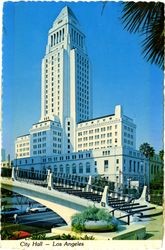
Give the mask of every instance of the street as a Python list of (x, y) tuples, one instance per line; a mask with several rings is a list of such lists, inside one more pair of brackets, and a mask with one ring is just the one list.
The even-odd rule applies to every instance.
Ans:
[[(49, 212), (45, 212), (29, 213), (24, 215), (20, 215), (17, 217), (17, 221), (19, 224), (32, 226), (41, 227), (46, 229), (50, 229), (50, 228), (58, 226), (60, 223), (60, 225), (65, 223), (62, 218), (61, 218), (55, 213), (51, 211), (47, 211)], [(10, 222), (13, 222), (14, 224), (14, 219), (12, 216), (12, 220), (10, 217)]]

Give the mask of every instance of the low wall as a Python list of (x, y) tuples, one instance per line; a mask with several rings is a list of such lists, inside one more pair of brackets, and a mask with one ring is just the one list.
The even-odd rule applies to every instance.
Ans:
[(51, 232), (56, 235), (69, 234), (73, 236), (77, 236), (84, 237), (85, 235), (92, 236), (93, 236), (95, 240), (142, 240), (145, 238), (146, 232), (146, 228), (145, 226), (137, 225), (133, 225), (129, 226), (120, 226), (117, 232), (104, 232), (100, 233), (92, 232), (86, 232), (76, 233), (72, 231), (70, 226), (65, 226), (56, 228), (52, 228)]

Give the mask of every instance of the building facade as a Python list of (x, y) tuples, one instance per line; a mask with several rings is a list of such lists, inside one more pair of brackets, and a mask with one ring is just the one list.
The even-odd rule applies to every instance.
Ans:
[[(46, 49), (46, 53), (42, 61), (42, 84), (41, 107), (41, 121), (48, 119), (54, 120), (56, 115), (59, 119), (64, 132), (62, 136), (62, 140), (61, 149), (63, 153), (69, 153), (75, 150), (75, 125), (77, 122), (91, 118), (92, 112), (90, 68), (89, 58), (86, 51), (85, 40), (85, 36), (82, 32), (78, 21), (69, 7), (65, 7), (58, 16), (48, 34), (48, 41)], [(70, 128), (71, 133), (68, 133), (68, 128)]]
[(44, 172), (48, 169), (55, 173), (68, 174), (84, 176), (93, 176), (100, 175), (115, 183), (116, 187), (127, 186), (130, 181), (137, 181), (142, 185), (147, 184), (149, 179), (149, 168), (152, 173), (152, 163), (150, 168), (149, 160), (144, 157), (140, 152), (136, 150), (136, 126), (133, 120), (124, 114), (121, 105), (116, 105), (114, 114), (104, 116), (96, 118), (92, 118), (92, 94), (91, 71), (90, 63), (85, 44), (85, 36), (81, 30), (79, 22), (69, 7), (64, 7), (54, 22), (52, 28), (49, 30), (45, 56), (42, 61), (41, 113), (41, 117), (38, 123), (33, 124), (28, 135), (21, 136), (16, 139), (15, 148), (16, 158), (13, 164), (18, 168)]
[(148, 183), (149, 179), (149, 160), (147, 159), (137, 150), (125, 147), (114, 147), (112, 148), (95, 150), (93, 151), (85, 151), (53, 156), (48, 156), (34, 157), (24, 158), (15, 160), (14, 165), (21, 169), (27, 169), (33, 171), (39, 171), (44, 172), (48, 169), (50, 169), (52, 173), (68, 174), (72, 175), (85, 176), (95, 176), (99, 175), (104, 177), (108, 180), (114, 183), (117, 188), (122, 187), (127, 187), (131, 181), (138, 181), (140, 186)]
[(30, 157), (30, 134), (25, 134), (27, 135), (23, 135), (18, 137), (17, 138), (15, 142), (15, 157), (18, 158)]
[(126, 146), (135, 149), (136, 147), (136, 125), (134, 124), (132, 119), (127, 117), (128, 116), (123, 115), (122, 108), (119, 104), (115, 108), (115, 113), (111, 115), (104, 116), (78, 123), (76, 129), (76, 139), (77, 137), (76, 146), (76, 151), (93, 150), (108, 148)]

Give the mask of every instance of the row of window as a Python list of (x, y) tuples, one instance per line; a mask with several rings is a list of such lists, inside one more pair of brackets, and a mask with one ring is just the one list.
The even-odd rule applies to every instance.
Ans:
[(86, 71), (86, 68), (82, 67), (82, 68), (77, 65), (77, 75), (80, 75), (78, 76), (83, 78), (81, 79), (85, 79), (83, 80), (88, 79), (89, 72), (88, 68)]
[(83, 159), (90, 158), (91, 154), (90, 156), (90, 153), (87, 153), (83, 154), (75, 154), (63, 156), (57, 157), (57, 156), (53, 158), (51, 157), (47, 158), (49, 159), (43, 158), (43, 162), (47, 163), (45, 162), (48, 161), (48, 162), (59, 161), (70, 160)]
[[(41, 149), (43, 150), (37, 150), (39, 151), (35, 150), (33, 151), (33, 155), (39, 155), (46, 154), (47, 150), (46, 152), (46, 149)], [(52, 152), (53, 153), (57, 154), (61, 154), (61, 150), (53, 149)], [(61, 146), (62, 145), (58, 145), (60, 149)]]
[(25, 152), (27, 153), (21, 153), (16, 156), (19, 157), (29, 156), (29, 152)]
[(138, 172), (136, 173), (143, 172), (144, 171), (144, 167), (143, 163), (140, 164), (139, 160), (138, 162), (131, 160), (129, 160), (129, 166), (128, 171), (130, 172), (134, 172), (134, 173)]
[(77, 63), (82, 64), (82, 66), (89, 66), (89, 64), (88, 59), (83, 56), (82, 55), (77, 53)]
[(25, 147), (27, 148), (22, 148), (15, 150), (18, 152), (29, 151), (29, 147)]
[(64, 28), (60, 30), (52, 35), (51, 36), (51, 47), (63, 41), (64, 39)]
[(56, 54), (54, 55), (56, 56), (52, 56), (45, 60), (45, 67), (47, 70), (50, 63), (50, 66), (55, 64), (53, 63), (56, 62), (60, 63), (60, 53)]
[[(112, 126), (106, 126), (108, 127), (96, 128), (94, 131), (93, 129), (81, 132), (78, 132), (78, 136), (80, 136), (85, 135), (89, 133), (90, 134), (104, 132), (112, 129)], [(115, 125), (115, 129), (117, 129), (117, 125)], [(88, 125), (88, 123), (85, 124)]]
[(133, 139), (133, 135), (132, 135), (128, 133), (124, 132), (124, 136), (129, 138)]
[(133, 132), (133, 129), (125, 125), (124, 124), (124, 129), (129, 131)]
[[(89, 99), (87, 98), (89, 94), (89, 91), (85, 89), (82, 87), (82, 89), (79, 85), (77, 88), (77, 91), (78, 95), (83, 97)], [(83, 95), (83, 93), (84, 93), (84, 94)], [(81, 94), (82, 95), (80, 95), (80, 94)]]
[(126, 143), (132, 145), (133, 145), (133, 141), (127, 140), (128, 139), (124, 139), (124, 143)]
[(42, 143), (44, 144), (33, 145), (33, 149), (39, 148), (46, 147), (46, 143)]
[[(84, 147), (88, 147), (89, 144), (89, 146), (98, 145), (111, 144), (112, 143), (112, 139), (108, 139), (110, 140), (104, 140), (92, 142), (87, 143), (79, 144), (78, 145), (79, 148)], [(115, 143), (119, 142), (117, 140), (117, 138), (115, 138), (114, 143)]]
[(83, 88), (86, 86), (87, 89), (89, 85), (89, 78), (87, 81), (87, 79), (82, 77), (77, 74), (77, 82), (80, 83), (78, 84), (82, 86), (84, 83), (84, 87)]
[(58, 167), (54, 167), (54, 173), (58, 173), (58, 172), (62, 173), (71, 174), (82, 174), (84, 173), (89, 174), (91, 173), (91, 169), (90, 165), (87, 165), (84, 169), (83, 165), (80, 165), (79, 168), (75, 168), (77, 167), (75, 166), (70, 167), (69, 165), (64, 168), (62, 165), (60, 166), (57, 168)]
[(44, 142), (46, 141), (46, 137), (41, 137), (43, 138), (33, 139), (33, 143)]
[[(102, 138), (100, 139), (108, 137), (112, 137), (112, 133), (108, 133), (106, 134), (102, 134), (98, 135), (100, 134), (94, 136), (84, 137), (82, 137), (78, 138), (78, 142), (84, 141), (95, 140), (93, 139), (98, 139)], [(117, 132), (116, 131), (114, 135), (117, 136)]]
[[(83, 105), (82, 104), (83, 107), (80, 106), (79, 103), (77, 104), (78, 114), (76, 114), (81, 116), (84, 115), (88, 115), (89, 113), (89, 106)], [(84, 106), (85, 106), (85, 107), (84, 108)]]
[[(88, 113), (86, 111), (86, 115), (84, 111), (82, 111), (82, 113), (79, 114), (78, 121), (82, 121), (90, 119), (89, 118)], [(84, 113), (84, 114), (83, 115), (83, 113)], [(80, 111), (80, 112), (81, 112), (81, 111)]]
[(143, 154), (141, 154), (137, 152), (137, 153), (133, 151), (129, 151), (129, 155), (132, 156), (132, 155), (136, 157), (136, 156), (139, 157), (142, 155)]
[(86, 95), (85, 98), (87, 99), (82, 99), (85, 97), (83, 96), (82, 95), (83, 98), (79, 97), (81, 98), (78, 98), (77, 102), (79, 106), (81, 106), (81, 104), (83, 108), (84, 106), (83, 105), (87, 105), (88, 106), (85, 106), (85, 108), (89, 109), (89, 103), (88, 99), (90, 98), (86, 98)]
[(77, 31), (72, 29), (71, 29), (71, 41), (74, 42), (74, 43), (82, 48), (83, 48), (84, 40), (83, 36)]
[(29, 142), (21, 144), (19, 144), (18, 142), (17, 147), (22, 147), (29, 146)]
[(33, 137), (42, 136), (42, 135), (46, 135), (46, 131), (41, 131), (43, 132), (33, 133)]

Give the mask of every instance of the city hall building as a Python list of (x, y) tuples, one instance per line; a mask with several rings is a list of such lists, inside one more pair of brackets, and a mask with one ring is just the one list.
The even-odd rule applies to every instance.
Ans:
[(127, 186), (129, 181), (139, 181), (140, 185), (147, 183), (149, 179), (149, 161), (140, 152), (136, 150), (136, 126), (131, 118), (127, 117), (123, 112), (121, 105), (116, 106), (113, 114), (95, 118), (92, 115), (92, 94), (91, 67), (85, 44), (85, 36), (81, 30), (79, 22), (70, 8), (64, 7), (54, 22), (52, 28), (49, 30), (45, 56), (42, 61), (41, 108), (41, 118), (37, 123), (33, 124), (28, 134), (17, 137), (15, 144), (15, 156), (14, 165), (22, 169), (28, 169), (42, 171), (49, 169), (54, 173), (75, 174), (75, 175), (92, 176), (101, 175), (113, 182), (114, 182), (118, 188), (121, 184)]

